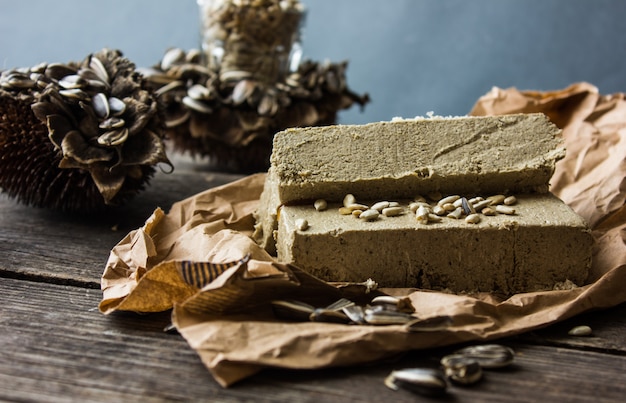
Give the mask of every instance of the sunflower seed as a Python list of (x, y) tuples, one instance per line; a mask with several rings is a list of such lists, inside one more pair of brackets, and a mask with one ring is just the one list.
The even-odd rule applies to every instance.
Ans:
[(402, 207), (396, 206), (398, 207), (389, 207), (385, 208), (382, 210), (382, 214), (387, 217), (392, 217), (400, 215), (403, 211)]
[(83, 88), (88, 85), (87, 81), (78, 75), (70, 75), (64, 77), (58, 81), (58, 84), (65, 89), (78, 89)]
[(313, 322), (321, 322), (348, 324), (350, 321), (349, 317), (341, 311), (334, 310), (325, 308), (316, 308), (309, 316), (309, 320)]
[(185, 53), (182, 49), (178, 48), (174, 48), (167, 50), (162, 59), (160, 65), (162, 70), (167, 71), (177, 63), (183, 61), (186, 57)]
[(364, 311), (364, 319), (368, 324), (375, 325), (401, 325), (406, 324), (410, 322), (416, 318), (410, 314), (403, 312), (391, 311), (383, 309), (367, 308)]
[(384, 380), (384, 384), (389, 388), (396, 391), (402, 388), (419, 394), (431, 396), (436, 396), (445, 394), (447, 389), (447, 383), (444, 374), (440, 371), (432, 369), (418, 368), (405, 369), (392, 371)]
[(188, 96), (184, 96), (182, 100), (182, 103), (189, 108), (195, 111), (205, 114), (211, 114), (213, 111), (213, 109), (209, 107), (209, 106), (198, 100), (192, 98)]
[(461, 198), (460, 196), (456, 195), (450, 195), (452, 196), (443, 197), (445, 198), (441, 199), (437, 202), (437, 205), (442, 206), (447, 203), (453, 203)]
[(442, 358), (440, 362), (444, 369), (445, 375), (454, 382), (459, 384), (468, 385), (476, 383), (482, 379), (482, 369), (478, 361), (461, 354), (452, 354)]
[(583, 325), (584, 326), (577, 326), (573, 328), (568, 331), (568, 335), (575, 336), (588, 336), (592, 335), (592, 331), (591, 327)]
[(252, 80), (242, 80), (237, 83), (233, 89), (232, 96), (232, 101), (234, 105), (238, 105), (242, 104), (251, 98), (257, 87), (257, 84)]
[(271, 302), (272, 308), (276, 316), (282, 319), (301, 321), (308, 321), (310, 316), (315, 309), (313, 306), (302, 302), (290, 300), (276, 300)]
[(99, 124), (99, 127), (106, 130), (115, 129), (123, 127), (125, 125), (125, 121), (123, 119), (115, 117), (111, 117), (106, 119)]
[(78, 88), (73, 88), (75, 89), (67, 89), (59, 90), (59, 94), (67, 98), (85, 101), (89, 100), (90, 98), (88, 94), (82, 90)]
[(129, 131), (126, 127), (122, 129), (114, 130), (106, 132), (98, 137), (98, 143), (102, 145), (109, 146), (116, 146), (121, 144), (125, 142), (129, 135)]
[(462, 206), (464, 212), (466, 215), (475, 214), (476, 212), (476, 210), (474, 208), (468, 201), (465, 197), (462, 197), (461, 200), (461, 208)]
[(210, 99), (211, 95), (211, 91), (206, 87), (202, 85), (198, 84), (194, 84), (194, 85), (190, 87), (187, 91), (187, 95), (192, 98), (196, 100), (206, 100)]
[(381, 201), (374, 204), (369, 209), (376, 210), (380, 213), (384, 209), (388, 207), (389, 207), (389, 202), (385, 201)]
[(322, 211), (326, 210), (328, 206), (326, 200), (322, 199), (319, 199), (314, 202), (314, 208), (318, 211)]
[(344, 197), (343, 201), (343, 205), (347, 207), (348, 205), (357, 203), (356, 202), (356, 199), (354, 195), (350, 194), (348, 194)]
[(110, 113), (110, 106), (107, 97), (104, 93), (98, 93), (92, 97), (92, 106), (96, 115), (100, 118), (107, 118)]
[(300, 218), (295, 221), (295, 225), (298, 230), (303, 231), (307, 230), (309, 228), (309, 224), (307, 220), (302, 218)]
[(367, 221), (373, 221), (379, 218), (379, 212), (376, 210), (369, 209), (364, 211), (359, 215), (359, 218), (364, 220)]
[(430, 210), (424, 206), (422, 205), (420, 206), (419, 206), (416, 212), (416, 218), (419, 224), (426, 224), (429, 222), (430, 214)]
[(495, 209), (496, 212), (508, 215), (514, 215), (516, 210), (508, 206), (502, 205), (497, 205), (496, 204)]
[(342, 312), (353, 322), (356, 324), (366, 324), (364, 317), (364, 308), (358, 305), (353, 305), (342, 308)]
[(459, 354), (475, 360), (484, 368), (498, 368), (507, 366), (513, 363), (515, 354), (511, 348), (502, 345), (494, 344), (488, 344), (484, 345), (471, 346), (458, 350), (453, 354)]
[(471, 213), (473, 214), (469, 214), (465, 219), (465, 222), (469, 224), (476, 224), (480, 222), (481, 220), (480, 215), (476, 213)]
[(503, 203), (506, 197), (507, 196), (501, 195), (494, 195), (487, 198), (487, 200), (492, 200), (492, 205), (498, 205)]
[(89, 64), (89, 66), (95, 73), (100, 79), (102, 82), (109, 83), (109, 76), (106, 69), (102, 63), (97, 57), (93, 56), (91, 56)]
[(460, 219), (463, 214), (463, 210), (462, 207), (457, 207), (455, 210), (447, 214), (448, 219), (449, 218)]
[(508, 206), (516, 204), (517, 200), (515, 196), (508, 196), (503, 200), (503, 204)]
[(110, 108), (110, 113), (114, 116), (120, 116), (124, 113), (126, 109), (126, 105), (125, 102), (115, 97), (110, 97), (108, 100), (109, 110)]

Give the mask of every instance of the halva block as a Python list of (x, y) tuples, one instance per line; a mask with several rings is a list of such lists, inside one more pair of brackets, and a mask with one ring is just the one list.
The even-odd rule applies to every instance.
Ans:
[[(417, 215), (409, 209), (409, 200), (399, 203), (402, 212), (398, 215), (388, 216), (381, 213), (373, 221), (339, 213), (340, 204), (331, 204), (325, 211), (317, 211), (311, 204), (280, 207), (277, 235), (277, 254), (280, 261), (294, 264), (316, 276), (327, 281), (361, 282), (371, 277), (382, 287), (412, 287), (460, 292), (493, 292), (509, 295), (516, 293), (550, 289), (560, 283), (571, 282), (578, 285), (584, 284), (591, 262), (592, 237), (584, 220), (559, 199), (549, 194), (518, 195), (516, 204), (494, 215), (476, 214), (478, 221), (435, 215), (425, 222), (419, 222)], [(304, 219), (308, 224), (305, 229), (299, 229), (295, 223)], [(358, 202), (371, 206), (376, 201)]]

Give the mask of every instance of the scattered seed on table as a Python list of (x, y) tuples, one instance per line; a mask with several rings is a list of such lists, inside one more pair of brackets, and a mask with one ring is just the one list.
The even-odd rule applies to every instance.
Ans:
[(592, 331), (591, 327), (584, 325), (580, 326), (577, 326), (569, 330), (568, 334), (572, 336), (580, 336), (578, 337), (588, 336), (592, 335)]

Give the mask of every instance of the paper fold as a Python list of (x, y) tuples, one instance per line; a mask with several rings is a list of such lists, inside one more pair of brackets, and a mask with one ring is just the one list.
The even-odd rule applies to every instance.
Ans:
[[(504, 300), (489, 294), (469, 296), (410, 289), (371, 290), (365, 284), (343, 285), (325, 283), (292, 266), (278, 263), (250, 239), (254, 223), (252, 215), (257, 206), (265, 175), (259, 174), (207, 191), (175, 204), (167, 215), (158, 208), (143, 227), (131, 232), (112, 250), (102, 278), (103, 298), (99, 308), (106, 314), (119, 310), (151, 312), (173, 309), (173, 323), (221, 385), (228, 386), (266, 367), (307, 368), (353, 365), (377, 360), (409, 350), (422, 349), (471, 341), (491, 340), (539, 328), (589, 310), (611, 307), (626, 301), (626, 184), (626, 104), (622, 93), (603, 97), (591, 84), (579, 83), (559, 91), (539, 92), (495, 88), (478, 100), (470, 114), (481, 115), (526, 112), (544, 112), (562, 129), (567, 155), (557, 165), (550, 189), (588, 221), (596, 241), (592, 269), (587, 285), (571, 289), (519, 294)], [(412, 332), (403, 326), (364, 326), (318, 323), (284, 323), (273, 316), (269, 304), (272, 299), (296, 299), (321, 306), (343, 297), (363, 302), (380, 291), (395, 295), (408, 295), (420, 319), (448, 315), (454, 322), (450, 328), (433, 332)], [(201, 289), (184, 282), (178, 269), (183, 261), (221, 263), (237, 261), (249, 255), (247, 263), (230, 267)]]

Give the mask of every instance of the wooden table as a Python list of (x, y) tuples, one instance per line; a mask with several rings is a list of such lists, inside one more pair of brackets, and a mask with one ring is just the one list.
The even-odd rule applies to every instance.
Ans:
[[(0, 401), (285, 401), (337, 402), (356, 401), (433, 401), (407, 392), (394, 392), (383, 386), (383, 379), (392, 369), (431, 365), (450, 349), (411, 352), (392, 360), (365, 366), (311, 371), (267, 370), (228, 389), (221, 388), (212, 378), (196, 354), (179, 335), (162, 331), (169, 322), (169, 313), (146, 315), (120, 313), (104, 316), (96, 309), (101, 297), (99, 281), (111, 248), (131, 230), (140, 227), (156, 206), (168, 209), (172, 203), (211, 187), (231, 181), (241, 176), (200, 170), (197, 164), (181, 161), (172, 175), (158, 173), (147, 190), (115, 213), (75, 216), (26, 207), (0, 195)], [(472, 387), (452, 387), (443, 401), (594, 401), (598, 402), (621, 401), (626, 395), (626, 304), (605, 311), (589, 313), (538, 331), (498, 341), (517, 350), (516, 364), (510, 369), (487, 372), (484, 381)], [(582, 323), (593, 327), (593, 337), (574, 337), (566, 335), (569, 329)]]

